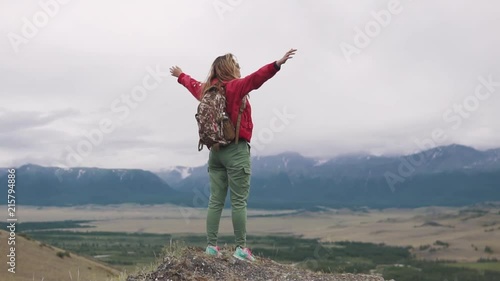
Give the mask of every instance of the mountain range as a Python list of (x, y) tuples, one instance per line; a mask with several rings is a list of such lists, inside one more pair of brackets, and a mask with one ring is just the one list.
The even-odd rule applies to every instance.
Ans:
[[(73, 168), (65, 169), (54, 167), (46, 167), (30, 164), (17, 168), (15, 173), (16, 179), (15, 189), (16, 203), (22, 205), (51, 206), (79, 205), (84, 204), (116, 204), (130, 202), (147, 204), (152, 203), (161, 203), (179, 200), (185, 195), (174, 190), (155, 174), (149, 171), (134, 169)], [(7, 169), (0, 169), (0, 182), (7, 182)]]
[[(402, 207), (406, 208), (433, 205), (456, 206), (472, 204), (488, 201), (500, 201), (500, 149), (480, 151), (470, 147), (455, 144), (431, 149), (405, 156), (346, 155), (333, 158), (320, 160), (303, 156), (293, 152), (270, 156), (252, 157), (252, 173), (249, 206), (255, 208), (314, 208), (318, 206), (341, 207), (370, 207), (375, 208)], [(191, 167), (174, 167), (155, 172), (140, 170), (81, 168), (65, 169), (28, 164), (18, 168), (16, 174), (17, 180), (16, 191), (19, 204), (40, 205), (116, 204), (129, 202), (145, 204), (168, 203), (199, 207), (206, 207), (209, 195), (207, 166)], [(7, 182), (6, 169), (0, 169), (0, 182)]]
[[(500, 149), (481, 151), (466, 146), (454, 144), (435, 148), (404, 156), (346, 155), (328, 159), (316, 159), (304, 157), (297, 153), (285, 153), (273, 156), (257, 157), (252, 158), (252, 183), (249, 204), (255, 207), (304, 208), (320, 205), (339, 207), (367, 206), (372, 207), (415, 207), (431, 205), (463, 205), (492, 200), (500, 200)], [(156, 173), (176, 190), (195, 194), (207, 194), (208, 182), (207, 165), (198, 167), (176, 167)]]

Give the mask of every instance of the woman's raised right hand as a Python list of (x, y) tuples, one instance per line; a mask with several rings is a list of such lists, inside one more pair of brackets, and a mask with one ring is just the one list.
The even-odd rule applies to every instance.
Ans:
[(170, 71), (171, 75), (175, 77), (179, 77), (179, 75), (183, 72), (181, 68), (177, 66), (172, 66), (170, 69)]
[(287, 60), (293, 58), (294, 55), (297, 50), (292, 48), (287, 52), (286, 53), (282, 58), (277, 61), (276, 62), (278, 66), (280, 66), (285, 63), (286, 63)]

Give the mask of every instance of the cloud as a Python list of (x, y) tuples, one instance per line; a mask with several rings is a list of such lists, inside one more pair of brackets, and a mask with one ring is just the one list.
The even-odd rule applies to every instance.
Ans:
[[(66, 146), (75, 147), (106, 118), (116, 123), (116, 130), (103, 135), (103, 139), (83, 161), (83, 165), (158, 169), (174, 165), (200, 165), (206, 162), (207, 154), (196, 150), (197, 128), (194, 118), (197, 102), (174, 78), (166, 78), (122, 120), (112, 109), (113, 102), (131, 94), (132, 89), (141, 84), (148, 68), (158, 66), (165, 71), (172, 65), (179, 65), (187, 73), (200, 80), (204, 79), (215, 56), (229, 52), (236, 53), (244, 76), (277, 59), (292, 46), (299, 49), (296, 57), (285, 65), (279, 73), (251, 95), (254, 126), (254, 152), (263, 155), (295, 150), (305, 155), (322, 157), (361, 151), (377, 153), (402, 153), (418, 149), (413, 139), (426, 139), (437, 127), (445, 130), (448, 137), (445, 144), (455, 142), (484, 149), (499, 146), (500, 116), (500, 87), (454, 129), (454, 123), (443, 119), (444, 113), (474, 94), (480, 76), (500, 81), (500, 39), (495, 32), (500, 20), (496, 13), (500, 3), (486, 0), (457, 4), (450, 0), (431, 2), (401, 0), (402, 12), (391, 16), (390, 22), (348, 63), (339, 45), (343, 42), (354, 44), (357, 28), (363, 30), (390, 2), (342, 1), (222, 1), (231, 7), (222, 13), (214, 8), (213, 0), (181, 1), (70, 1), (16, 55), (7, 39), (0, 41), (0, 61), (0, 94), (3, 102), (0, 111), (0, 166), (25, 161), (36, 161), (40, 164), (64, 160)], [(0, 33), (21, 32), (24, 17), (30, 18), (39, 8), (38, 3), (10, 2), (0, 13)], [(264, 144), (258, 135), (265, 135), (277, 113), (285, 108), (296, 117), (282, 130), (273, 132), (272, 140)]]
[(34, 128), (42, 127), (51, 124), (51, 123), (60, 119), (69, 117), (74, 116), (78, 113), (78, 111), (71, 109), (48, 112), (22, 111), (16, 111), (8, 110), (4, 108), (0, 108), (0, 135), (5, 134), (12, 134), (19, 130), (24, 130)]

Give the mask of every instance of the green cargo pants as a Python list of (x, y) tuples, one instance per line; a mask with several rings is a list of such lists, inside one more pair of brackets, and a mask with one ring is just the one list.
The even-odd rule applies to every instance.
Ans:
[(208, 245), (217, 246), (217, 238), (221, 216), (228, 190), (228, 185), (230, 188), (230, 197), (232, 213), (232, 221), (236, 246), (246, 247), (247, 200), (249, 195), (251, 170), (250, 155), (250, 146), (247, 141), (239, 140), (238, 144), (232, 143), (215, 151), (211, 150), (208, 162), (208, 169), (210, 180), (210, 194), (206, 224)]

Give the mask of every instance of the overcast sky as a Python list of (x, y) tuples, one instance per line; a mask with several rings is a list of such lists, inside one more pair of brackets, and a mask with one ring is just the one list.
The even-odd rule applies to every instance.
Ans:
[(198, 80), (204, 80), (214, 58), (229, 51), (237, 56), (244, 76), (279, 58), (290, 48), (298, 48), (296, 57), (284, 65), (279, 73), (250, 96), (254, 124), (252, 155), (270, 155), (293, 150), (307, 156), (322, 158), (349, 153), (396, 154), (413, 152), (422, 148), (422, 143), (441, 145), (458, 143), (484, 149), (500, 147), (500, 39), (498, 35), (500, 2), (492, 0), (470, 1), (385, 1), (199, 0), (184, 1), (156, 0), (134, 1), (61, 0), (19, 1), (0, 0), (0, 167), (18, 166), (27, 163), (64, 166), (93, 166), (109, 168), (139, 168), (155, 170), (176, 165), (195, 166), (204, 164), (208, 158), (208, 151), (197, 152), (197, 126), (194, 118), (197, 102), (173, 77), (166, 75), (170, 66), (177, 65)]

